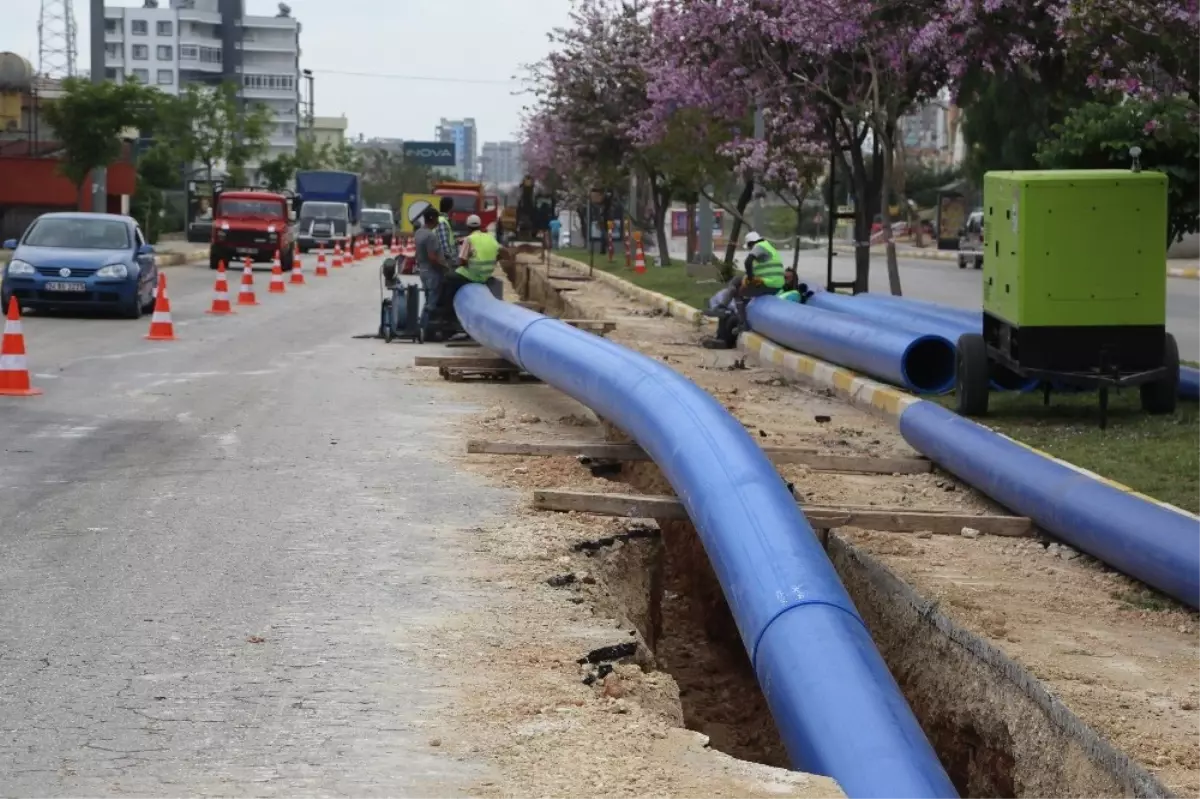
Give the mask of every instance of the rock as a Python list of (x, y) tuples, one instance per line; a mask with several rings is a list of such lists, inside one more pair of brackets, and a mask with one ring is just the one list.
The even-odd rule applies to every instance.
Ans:
[(823, 424), (831, 422), (831, 416), (827, 415), (814, 415), (814, 420), (816, 423)]
[(493, 421), (497, 421), (505, 418), (506, 412), (504, 408), (500, 406), (495, 406), (490, 408), (481, 415), (481, 420), (486, 422)]
[(1056, 543), (1052, 543), (1046, 548), (1046, 553), (1052, 556), (1057, 556), (1060, 549), (1060, 546)]
[(915, 534), (915, 538), (922, 539), (927, 539), (932, 538), (932, 531), (920, 531)]
[(615, 699), (622, 699), (626, 694), (626, 690), (619, 677), (614, 673), (610, 673), (604, 678), (603, 685), (603, 694), (608, 697)]
[(532, 424), (541, 422), (541, 418), (536, 415), (529, 413), (521, 415), (518, 419), (521, 423)]
[(1181, 703), (1180, 708), (1185, 711), (1195, 711), (1196, 707), (1195, 703), (1186, 700)]
[(1058, 555), (1061, 559), (1069, 561), (1080, 557), (1080, 553), (1069, 546), (1062, 545), (1059, 550)]
[(523, 475), (528, 474), (529, 470), (527, 467), (516, 467), (512, 469), (512, 474), (517, 475)]
[(595, 577), (586, 572), (579, 572), (574, 575), (578, 581), (585, 584), (595, 584), (596, 580)]
[(429, 745), (432, 747), (440, 747), (442, 743), (441, 738), (434, 738), (429, 741)]
[(961, 535), (969, 539), (975, 539), (979, 537), (981, 533), (978, 529), (967, 527), (963, 527), (961, 531)]

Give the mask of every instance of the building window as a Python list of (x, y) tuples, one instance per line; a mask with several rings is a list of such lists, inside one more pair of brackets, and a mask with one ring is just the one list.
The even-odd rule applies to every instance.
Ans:
[(146, 69), (133, 69), (130, 76), (142, 84), (148, 84), (149, 78), (149, 71)]
[(173, 23), (170, 21), (158, 21), (156, 24), (156, 32), (158, 36), (164, 36), (169, 37), (173, 35)]
[(119, 33), (119, 26), (120, 20), (113, 18), (105, 18), (105, 32), (111, 34)]
[(131, 33), (134, 35), (148, 35), (148, 22), (145, 20), (133, 20), (131, 23)]
[(221, 64), (223, 61), (223, 52), (220, 48), (212, 47), (202, 47), (200, 49), (200, 60), (202, 63)]
[(242, 76), (244, 88), (283, 91), (291, 91), (295, 89), (295, 75), (271, 75), (251, 74)]
[(131, 56), (133, 60), (148, 60), (148, 45), (137, 44), (132, 46), (131, 51)]
[(157, 71), (157, 84), (161, 86), (168, 86), (174, 84), (174, 74), (173, 70), (165, 70), (161, 69)]
[(180, 45), (179, 50), (179, 56), (181, 61), (194, 61), (199, 59), (199, 50), (198, 46), (192, 45)]
[(115, 68), (105, 68), (105, 80), (111, 80), (116, 81), (118, 76), (117, 69)]
[(157, 60), (162, 61), (173, 61), (173, 47), (170, 45), (158, 45), (156, 50)]
[(105, 43), (105, 54), (107, 58), (116, 59), (120, 59), (122, 56), (122, 47), (120, 43)]

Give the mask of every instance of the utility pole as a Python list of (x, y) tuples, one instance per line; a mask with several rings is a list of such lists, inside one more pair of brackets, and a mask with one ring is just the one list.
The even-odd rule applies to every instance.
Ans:
[[(89, 11), (90, 75), (92, 83), (99, 84), (105, 80), (105, 29), (104, 0), (89, 0)], [(92, 170), (91, 178), (92, 190), (90, 208), (92, 212), (107, 212), (107, 167), (97, 167)], [(73, 29), (74, 23), (73, 16), (70, 23)], [(72, 47), (75, 36), (72, 32)], [(67, 9), (72, 7), (67, 3)]]

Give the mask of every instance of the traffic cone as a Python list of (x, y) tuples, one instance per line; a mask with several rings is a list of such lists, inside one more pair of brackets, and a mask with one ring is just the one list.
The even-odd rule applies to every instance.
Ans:
[(302, 260), (300, 255), (297, 251), (293, 257), (292, 269), (290, 275), (289, 282), (294, 285), (305, 285), (305, 280), (302, 269)]
[(234, 313), (230, 303), (229, 297), (225, 261), (219, 262), (214, 292), (214, 298), (210, 309), (206, 312), (213, 315), (228, 315)]
[(355, 252), (356, 243), (349, 239), (344, 252), (343, 265), (348, 266), (354, 262), (356, 253)]
[(166, 275), (160, 272), (155, 305), (149, 332), (145, 337), (147, 340), (160, 341), (175, 340), (171, 316), (169, 299), (167, 293)]
[(375, 256), (381, 256), (385, 254), (383, 241), (381, 237), (376, 237), (375, 244)]
[(276, 251), (272, 265), (272, 274), (269, 286), (268, 293), (286, 293), (286, 285), (283, 280), (282, 269), (278, 251)]
[(11, 296), (2, 338), (0, 341), (0, 395), (9, 396), (34, 396), (42, 394), (42, 390), (32, 387), (28, 369), (18, 300)]
[(249, 258), (245, 258), (237, 305), (250, 306), (258, 305), (253, 285), (253, 272), (252, 263)]
[(342, 260), (342, 251), (340, 243), (336, 243), (335, 245), (332, 263), (332, 267), (338, 269), (342, 268), (343, 265)]
[(646, 271), (646, 267), (643, 247), (640, 237), (635, 237), (636, 255), (635, 254), (634, 269), (635, 273), (640, 274), (644, 274)]
[(328, 271), (326, 265), (326, 258), (323, 244), (318, 249), (317, 263), (314, 275), (317, 277), (328, 277)]

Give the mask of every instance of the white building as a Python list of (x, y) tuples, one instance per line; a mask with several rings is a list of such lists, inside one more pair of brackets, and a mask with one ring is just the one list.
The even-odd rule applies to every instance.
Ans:
[(478, 145), (475, 119), (450, 120), (442, 118), (435, 131), (435, 140), (442, 142), (454, 142), (456, 163), (454, 169), (454, 175), (460, 180), (474, 180), (478, 179), (477, 162)]
[(480, 161), (480, 173), (482, 181), (501, 185), (510, 185), (519, 183), (524, 175), (521, 143), (512, 141), (483, 143)]
[[(295, 151), (299, 114), (299, 37), (301, 26), (283, 3), (277, 16), (245, 16), (242, 0), (171, 0), (168, 8), (160, 8), (155, 0), (148, 0), (140, 7), (105, 6), (105, 71), (108, 78), (119, 80), (131, 75), (146, 84), (174, 94), (191, 82), (215, 86), (227, 80), (239, 84), (244, 101), (265, 105), (274, 116), (266, 159)], [(252, 172), (257, 163), (247, 164)]]

